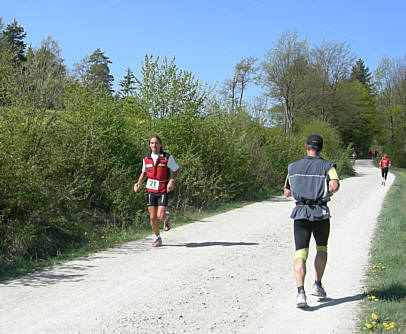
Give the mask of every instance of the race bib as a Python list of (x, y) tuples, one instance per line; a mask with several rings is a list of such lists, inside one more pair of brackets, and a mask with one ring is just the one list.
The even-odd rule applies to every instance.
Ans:
[(161, 181), (150, 179), (148, 179), (147, 182), (146, 188), (149, 189), (154, 190), (158, 190), (159, 186), (159, 182)]

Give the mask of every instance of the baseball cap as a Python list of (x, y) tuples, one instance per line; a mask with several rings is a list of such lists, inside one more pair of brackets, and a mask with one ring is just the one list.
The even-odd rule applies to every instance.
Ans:
[(306, 145), (313, 148), (314, 149), (318, 150), (322, 148), (323, 146), (323, 141), (322, 137), (316, 134), (313, 134), (309, 136), (306, 141)]

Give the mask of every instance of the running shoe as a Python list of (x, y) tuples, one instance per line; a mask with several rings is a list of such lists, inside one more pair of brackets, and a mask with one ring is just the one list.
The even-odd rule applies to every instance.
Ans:
[(315, 283), (314, 283), (312, 287), (311, 294), (311, 295), (316, 296), (323, 298), (326, 298), (326, 293), (323, 287)]
[(170, 224), (170, 219), (169, 212), (166, 212), (166, 214), (167, 218), (164, 220), (163, 229), (165, 231), (169, 231), (171, 227)]
[(301, 291), (301, 292), (297, 294), (296, 303), (296, 307), (299, 308), (304, 308), (308, 307), (307, 301), (306, 300), (306, 296), (304, 291)]
[(158, 247), (162, 246), (162, 241), (161, 237), (156, 237), (153, 243), (152, 244), (153, 247)]

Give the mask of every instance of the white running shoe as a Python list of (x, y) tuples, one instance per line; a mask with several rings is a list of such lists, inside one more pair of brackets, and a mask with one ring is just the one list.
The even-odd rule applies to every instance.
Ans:
[(326, 298), (327, 295), (323, 287), (318, 285), (319, 284), (314, 283), (312, 287), (311, 294), (311, 295), (316, 296), (323, 298)]
[(303, 291), (297, 294), (296, 303), (296, 307), (299, 308), (304, 308), (308, 307), (305, 292)]
[(170, 216), (168, 210), (166, 213), (167, 218), (164, 220), (163, 229), (165, 231), (169, 231), (171, 227), (170, 222)]

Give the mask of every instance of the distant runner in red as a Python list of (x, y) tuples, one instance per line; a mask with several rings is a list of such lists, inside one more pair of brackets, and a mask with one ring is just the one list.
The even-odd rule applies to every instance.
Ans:
[[(154, 247), (158, 247), (162, 245), (162, 240), (160, 236), (160, 231), (158, 223), (158, 220), (164, 221), (163, 231), (168, 231), (170, 228), (168, 212), (166, 211), (168, 203), (168, 193), (173, 190), (175, 180), (179, 175), (180, 170), (172, 155), (169, 154), (163, 151), (162, 142), (158, 136), (152, 136), (149, 140), (150, 153), (143, 158), (143, 164), (142, 171), (137, 182), (134, 186), (134, 190), (136, 193), (143, 182), (147, 177), (147, 183), (146, 187), (147, 193), (147, 204), (150, 217), (150, 223), (155, 236), (152, 246)], [(170, 173), (169, 170), (173, 172), (172, 176), (169, 178)]]
[(380, 160), (379, 164), (381, 169), (381, 173), (382, 179), (381, 185), (384, 185), (385, 187), (385, 183), (387, 178), (389, 168), (391, 165), (391, 161), (387, 158), (387, 154), (384, 154), (384, 157)]

